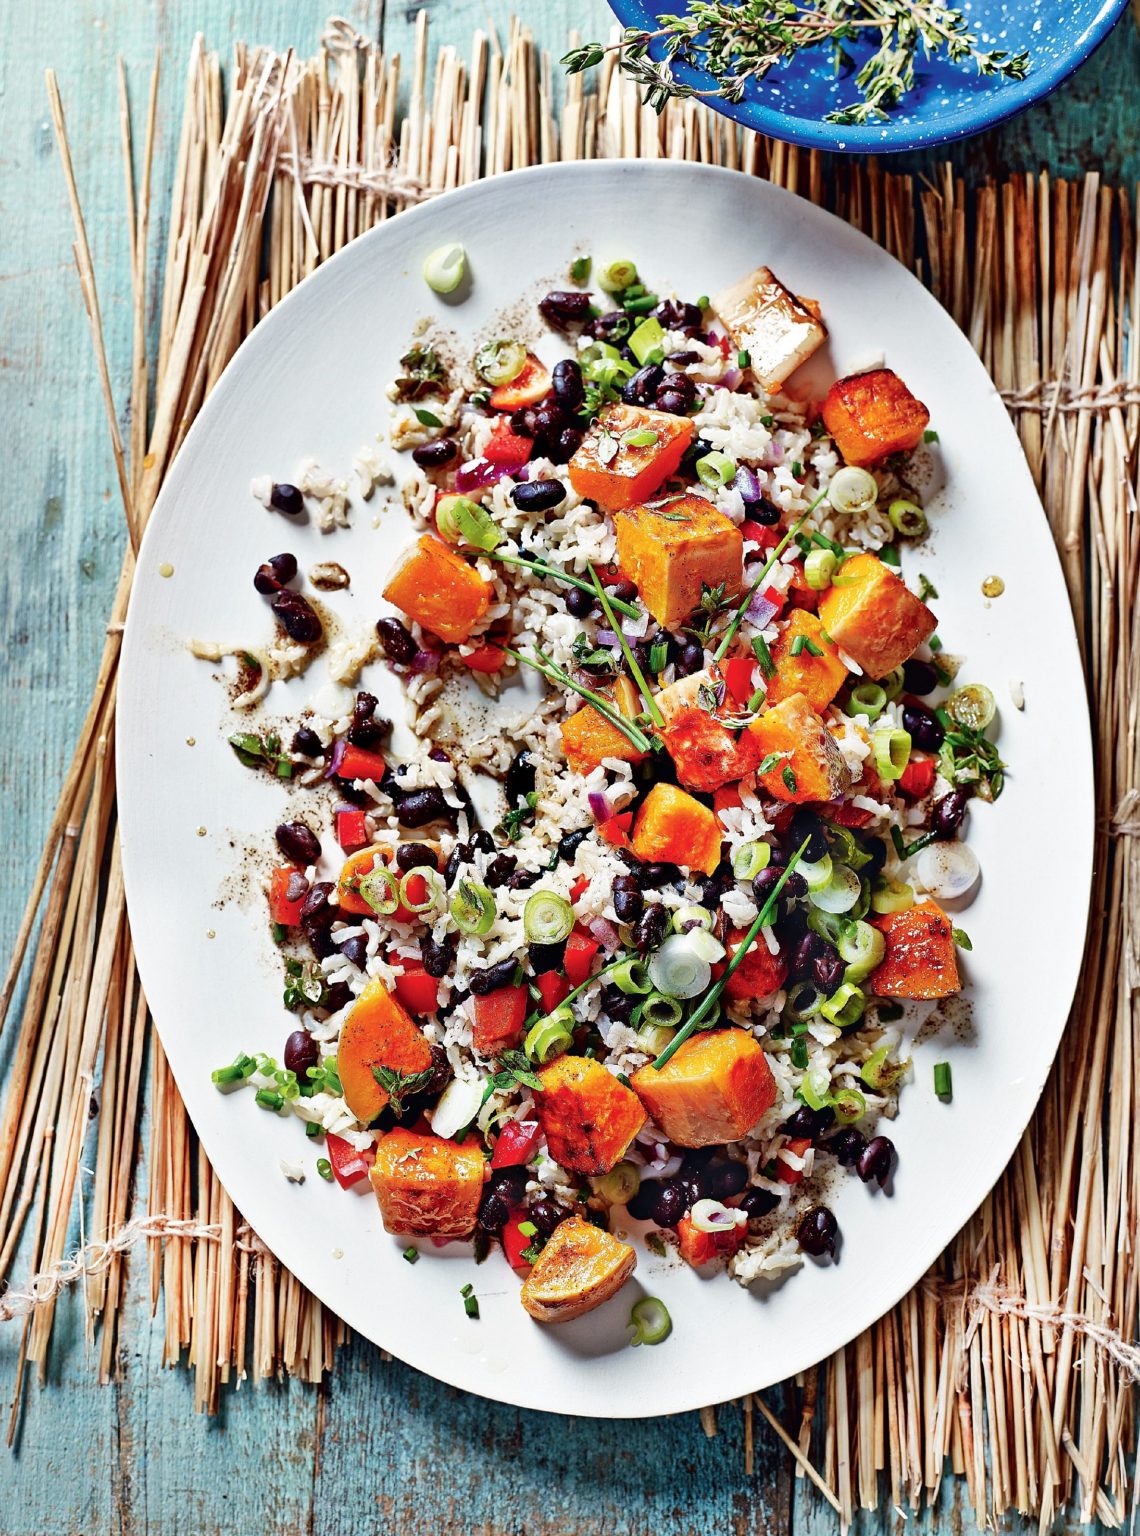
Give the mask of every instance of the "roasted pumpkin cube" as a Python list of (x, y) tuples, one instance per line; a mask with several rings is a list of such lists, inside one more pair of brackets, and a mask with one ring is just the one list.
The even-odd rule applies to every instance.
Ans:
[[(583, 775), (600, 765), (604, 758), (613, 758), (636, 764), (642, 761), (645, 755), (614, 725), (591, 704), (586, 704), (563, 722), (560, 728), (564, 753), (572, 770)], [(609, 700), (622, 715), (631, 719), (639, 713), (642, 706), (638, 695), (629, 679), (622, 676), (617, 679), (610, 690), (597, 690)]]
[(929, 412), (892, 370), (878, 369), (840, 379), (831, 386), (822, 408), (823, 422), (847, 464), (866, 466), (895, 453), (912, 450), (921, 441), (930, 419)]
[(796, 693), (803, 694), (821, 714), (836, 696), (847, 677), (847, 668), (838, 656), (836, 646), (829, 638), (818, 616), (806, 609), (794, 608), (770, 649), (776, 672), (768, 681), (766, 698), (769, 704), (776, 704)]
[[(803, 694), (795, 694), (767, 710), (748, 727), (761, 758), (758, 775), (768, 793), (776, 798), (790, 802), (827, 801), (837, 798), (849, 789), (851, 780), (848, 768), (834, 737)], [(764, 772), (764, 765), (770, 758), (776, 761)]]
[(520, 1293), (523, 1308), (538, 1322), (555, 1323), (581, 1316), (616, 1294), (636, 1268), (636, 1254), (632, 1247), (581, 1217), (573, 1216), (559, 1224), (535, 1261)]
[(656, 1125), (678, 1146), (697, 1148), (740, 1139), (772, 1107), (777, 1095), (774, 1078), (762, 1048), (750, 1034), (736, 1027), (699, 1033), (685, 1042), (659, 1071), (651, 1062), (634, 1073), (630, 1083)]
[(369, 1125), (387, 1104), (389, 1095), (376, 1078), (374, 1069), (383, 1068), (408, 1076), (431, 1070), (431, 1047), (421, 1031), (401, 1005), (389, 992), (380, 978), (376, 977), (369, 982), (352, 1007), (342, 1028), (337, 1050), (337, 1068), (346, 1104), (359, 1121)]
[(426, 629), (448, 643), (459, 643), (468, 639), (489, 608), (491, 593), (489, 586), (472, 566), (439, 539), (426, 534), (403, 554), (390, 574), (382, 596)]
[(674, 713), (662, 735), (666, 748), (673, 760), (680, 783), (699, 792), (711, 793), (727, 783), (737, 782), (754, 769), (759, 761), (752, 738), (745, 731), (739, 738), (711, 713), (699, 705), (690, 705)]
[[(788, 974), (788, 966), (781, 954), (772, 954), (761, 934), (746, 952), (744, 958), (728, 978), (724, 992), (731, 1000), (752, 1001), (770, 997), (784, 985)], [(733, 932), (726, 942), (728, 958), (734, 957), (744, 937), (743, 932)]]
[(722, 834), (714, 812), (683, 790), (669, 783), (657, 783), (649, 791), (637, 814), (633, 832), (633, 849), (637, 857), (644, 862), (671, 862), (711, 875), (720, 861)]
[[(571, 457), (568, 468), (570, 482), (579, 495), (612, 512), (634, 506), (653, 496), (669, 476), (675, 473), (694, 432), (693, 422), (686, 418), (620, 403), (609, 406), (597, 415), (578, 450)], [(642, 441), (642, 434), (653, 434), (653, 441)]]
[(820, 618), (830, 637), (872, 678), (883, 678), (906, 660), (936, 630), (936, 615), (880, 560), (872, 554), (858, 554), (845, 561), (841, 571), (842, 583), (828, 588), (820, 601)]
[(687, 493), (659, 506), (632, 506), (615, 517), (618, 564), (636, 585), (642, 601), (659, 624), (669, 628), (681, 623), (700, 607), (702, 592), (722, 586), (729, 596), (742, 591), (743, 537), (739, 529), (705, 498)]
[(884, 935), (886, 950), (884, 958), (871, 974), (867, 986), (872, 995), (892, 998), (936, 999), (951, 995), (960, 989), (956, 950), (950, 918), (936, 903), (928, 899), (907, 909), (875, 917), (871, 921)]
[(553, 1159), (567, 1170), (590, 1175), (604, 1174), (617, 1164), (645, 1122), (645, 1114), (636, 1095), (598, 1062), (590, 1058), (564, 1054), (538, 1072), (544, 1089), (536, 1097), (536, 1110)]
[(392, 1234), (420, 1234), (442, 1239), (466, 1238), (474, 1231), (482, 1189), (490, 1169), (477, 1143), (463, 1144), (398, 1127), (380, 1139), (369, 1177), (378, 1202), (385, 1230)]
[(818, 310), (790, 292), (768, 268), (762, 266), (715, 296), (712, 304), (738, 350), (748, 351), (751, 368), (764, 390), (770, 394), (778, 392), (786, 379), (822, 345), (829, 333), (818, 317)]
[(673, 718), (684, 709), (698, 704), (704, 688), (715, 689), (718, 680), (708, 668), (680, 679), (656, 692), (655, 702), (666, 725), (670, 724)]

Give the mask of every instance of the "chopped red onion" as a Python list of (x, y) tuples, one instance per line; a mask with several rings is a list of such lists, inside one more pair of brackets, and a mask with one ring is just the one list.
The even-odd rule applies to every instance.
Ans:
[(773, 438), (766, 448), (763, 461), (765, 467), (771, 467), (781, 464), (785, 456), (784, 446)]
[(456, 474), (456, 490), (462, 494), (486, 488), (501, 479), (506, 472), (505, 467), (494, 464), (482, 457), (466, 462), (460, 466)]
[(324, 776), (326, 779), (336, 776), (341, 765), (345, 752), (347, 743), (345, 738), (340, 738), (335, 741)]
[(614, 809), (606, 794), (600, 791), (590, 791), (588, 797), (590, 809), (597, 823), (605, 823), (615, 815)]
[(601, 647), (616, 648), (619, 646), (619, 639), (615, 632), (607, 628), (601, 627), (596, 631), (597, 642)]
[(620, 946), (620, 937), (617, 930), (612, 923), (602, 917), (596, 917), (589, 922), (588, 927), (593, 938), (597, 940), (608, 953), (614, 953)]
[(738, 389), (743, 377), (742, 371), (737, 367), (733, 366), (726, 370), (719, 381), (720, 386), (732, 392)]
[(409, 666), (411, 672), (418, 675), (435, 673), (438, 669), (440, 664), (440, 652), (423, 649), (418, 649)]
[(770, 601), (765, 594), (766, 588), (756, 591), (750, 602), (746, 614), (750, 622), (758, 628), (764, 628), (779, 611), (778, 605)]

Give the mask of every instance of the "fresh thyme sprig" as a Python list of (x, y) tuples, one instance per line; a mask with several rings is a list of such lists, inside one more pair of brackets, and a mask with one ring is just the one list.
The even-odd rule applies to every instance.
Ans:
[[(954, 64), (972, 64), (979, 75), (1022, 80), (1029, 70), (1028, 53), (981, 49), (962, 12), (940, 0), (813, 0), (803, 5), (791, 0), (692, 0), (685, 15), (660, 14), (656, 31), (629, 28), (612, 44), (588, 43), (569, 52), (562, 61), (571, 74), (599, 64), (607, 53), (615, 52), (619, 69), (643, 88), (644, 101), (660, 113), (670, 98), (715, 97), (733, 103), (741, 101), (749, 81), (762, 78), (777, 64), (806, 49), (823, 45), (831, 49), (836, 72), (854, 70), (855, 64), (845, 45), (865, 34), (878, 32), (878, 47), (853, 76), (860, 99), (826, 115), (828, 121), (855, 126), (883, 119), (914, 89), (916, 57), (944, 53)], [(675, 62), (708, 72), (717, 84), (702, 91), (676, 80), (673, 70)], [(658, 42), (665, 57), (659, 62), (650, 57), (649, 48)]]

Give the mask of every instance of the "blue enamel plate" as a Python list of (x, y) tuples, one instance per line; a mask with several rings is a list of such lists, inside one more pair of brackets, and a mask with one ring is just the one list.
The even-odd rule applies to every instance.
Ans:
[[(819, 46), (775, 67), (763, 80), (750, 81), (739, 104), (708, 97), (712, 106), (746, 126), (772, 137), (813, 148), (845, 152), (882, 153), (928, 148), (989, 129), (1044, 97), (1070, 76), (1100, 45), (1125, 9), (1126, 0), (967, 0), (960, 6), (981, 48), (1014, 54), (1026, 49), (1031, 57), (1028, 75), (1021, 81), (979, 76), (970, 64), (953, 64), (944, 56), (919, 59), (915, 89), (886, 120), (855, 127), (828, 122), (825, 115), (860, 100), (852, 76), (873, 50), (871, 43), (846, 44), (856, 68), (836, 77), (830, 50)], [(659, 14), (683, 12), (683, 4), (663, 5), (657, 0), (609, 0), (622, 25), (653, 32)], [(706, 72), (677, 64), (676, 79), (701, 91), (716, 85)], [(660, 44), (652, 44), (651, 55), (661, 57)]]

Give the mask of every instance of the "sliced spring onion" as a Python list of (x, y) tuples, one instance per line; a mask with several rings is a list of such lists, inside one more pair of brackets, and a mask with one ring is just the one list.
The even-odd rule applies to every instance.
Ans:
[(878, 914), (887, 914), (907, 910), (914, 905), (914, 889), (908, 883), (881, 878), (873, 884), (870, 904), (873, 911)]
[(663, 640), (655, 640), (650, 647), (649, 658), (649, 669), (655, 674), (659, 674), (666, 666), (668, 659), (668, 642)]
[[(425, 912), (437, 904), (442, 907), (445, 901), (445, 888), (443, 880), (438, 871), (428, 867), (420, 867), (402, 874), (399, 883), (399, 904), (409, 911), (417, 914)], [(425, 897), (417, 901), (409, 892), (409, 886), (414, 876), (424, 882), (426, 889)]]
[(696, 930), (690, 934), (675, 934), (668, 936), (648, 960), (648, 972), (655, 988), (667, 997), (685, 999), (695, 997), (709, 986), (711, 978), (711, 964), (698, 950), (693, 941), (695, 934), (703, 930)]
[(833, 508), (843, 514), (861, 514), (870, 511), (876, 504), (879, 491), (878, 483), (868, 470), (852, 466), (844, 466), (837, 471), (830, 481), (827, 491), (827, 498)]
[(455, 291), (462, 281), (466, 270), (466, 253), (463, 245), (457, 242), (450, 242), (433, 250), (426, 258), (423, 267), (423, 278), (433, 291), (440, 294), (449, 294)]
[[(318, 1175), (327, 1182), (331, 1182), (334, 1177), (330, 1160), (322, 1157), (317, 1160), (316, 1167)], [(416, 1260), (419, 1256), (417, 1250), (411, 1249), (410, 1251), (416, 1254)], [(415, 1259), (409, 1259), (408, 1262), (415, 1262)], [(408, 1257), (407, 1251), (404, 1257)]]
[(805, 1103), (813, 1110), (821, 1110), (830, 1100), (830, 1072), (826, 1066), (818, 1065), (808, 1068), (801, 1080), (799, 1091)]
[(724, 946), (711, 931), (702, 927), (695, 927), (688, 930), (685, 936), (692, 947), (701, 958), (713, 965), (723, 958), (726, 952)]
[(680, 1023), (683, 1011), (678, 1001), (659, 992), (654, 992), (647, 997), (641, 1007), (642, 1031), (647, 1027), (669, 1032), (671, 1041), (675, 1032), (675, 1026)]
[(911, 737), (909, 733), (899, 728), (884, 727), (876, 731), (872, 738), (872, 750), (878, 775), (883, 781), (890, 782), (900, 779), (909, 761), (911, 750)]
[(818, 1014), (824, 997), (815, 985), (808, 981), (799, 981), (788, 992), (784, 1011), (796, 1021), (802, 1022)]
[(751, 880), (770, 864), (771, 846), (763, 841), (752, 841), (739, 845), (732, 855), (732, 867), (734, 876), (739, 880)]
[(647, 447), (655, 445), (660, 439), (659, 433), (653, 429), (645, 428), (625, 433), (622, 438), (623, 445), (630, 448)]
[(631, 1345), (655, 1345), (663, 1341), (669, 1334), (672, 1326), (670, 1315), (664, 1303), (653, 1297), (644, 1297), (635, 1304), (631, 1311), (630, 1325), (633, 1330)]
[(887, 702), (886, 691), (876, 683), (865, 682), (851, 689), (849, 693), (848, 713), (866, 715), (869, 721), (875, 720), (881, 713)]
[(488, 932), (498, 915), (494, 895), (484, 885), (465, 879), (460, 879), (451, 900), (450, 909), (452, 917), (462, 932), (469, 935), (480, 936)]
[(567, 900), (551, 891), (536, 891), (526, 902), (523, 913), (524, 931), (528, 943), (556, 943), (568, 937), (573, 927), (574, 919), (572, 906)]
[(483, 1102), (483, 1085), (481, 1081), (453, 1078), (441, 1095), (431, 1115), (432, 1130), (439, 1137), (450, 1138), (474, 1120)]
[(889, 503), (888, 516), (892, 525), (901, 536), (908, 538), (920, 538), (928, 531), (928, 522), (924, 509), (915, 502), (904, 498), (896, 498)]
[(610, 973), (611, 980), (624, 995), (647, 995), (652, 989), (647, 969), (641, 961), (633, 957), (629, 957), (620, 962)]
[(285, 1100), (282, 1094), (272, 1089), (262, 1088), (255, 1093), (255, 1102), (262, 1108), (276, 1112), (281, 1110), (284, 1106)]
[[(667, 1046), (675, 1032), (674, 1028), (659, 1024), (644, 1023), (637, 1033), (637, 1048), (654, 1057)], [(671, 1001), (666, 999), (661, 999), (662, 1003)], [(678, 1006), (677, 1011), (679, 1019), (680, 1011)]]
[(837, 947), (839, 940), (851, 920), (845, 916), (827, 912), (810, 905), (807, 912), (807, 920), (809, 928), (830, 944)]
[(735, 477), (737, 470), (736, 460), (730, 455), (716, 449), (696, 460), (695, 465), (696, 473), (702, 484), (711, 489), (719, 489), (729, 484)]
[(967, 844), (957, 841), (937, 841), (919, 852), (916, 868), (917, 876), (923, 887), (934, 897), (945, 900), (960, 899), (971, 891), (980, 877), (980, 864), (973, 851)]
[(882, 932), (862, 920), (851, 923), (841, 937), (838, 946), (840, 957), (847, 963), (843, 980), (848, 983), (861, 983), (880, 964), (885, 954), (885, 940)]
[(797, 871), (806, 880), (809, 892), (822, 890), (827, 887), (833, 877), (833, 860), (826, 851), (818, 861), (801, 861)]
[(620, 294), (637, 282), (638, 275), (635, 263), (627, 259), (620, 259), (609, 263), (599, 269), (597, 279), (600, 287), (606, 292), (612, 294)]
[(806, 555), (804, 563), (804, 576), (809, 588), (816, 591), (822, 591), (831, 585), (839, 564), (838, 559), (834, 552), (828, 549), (814, 548)]
[(486, 508), (467, 497), (458, 494), (442, 496), (435, 510), (437, 531), (448, 544), (464, 544), (488, 553), (503, 543), (503, 536)]
[(683, 934), (695, 929), (711, 931), (714, 925), (714, 915), (707, 909), (693, 904), (676, 909), (672, 918), (672, 927), (675, 932)]
[(603, 1175), (590, 1180), (591, 1186), (595, 1192), (610, 1205), (626, 1205), (637, 1193), (640, 1186), (640, 1173), (637, 1165), (624, 1159)]
[(865, 995), (858, 986), (845, 982), (821, 1005), (820, 1013), (822, 1017), (841, 1028), (847, 1028), (857, 1023), (862, 1017), (866, 1002)]
[(859, 871), (870, 861), (871, 855), (857, 840), (851, 830), (833, 822), (825, 822), (827, 839), (838, 862), (848, 865), (854, 870)]
[(860, 1079), (875, 1092), (890, 1091), (910, 1066), (909, 1059), (903, 1061), (891, 1060), (890, 1054), (893, 1047), (888, 1045), (877, 1049), (860, 1068)]
[[(414, 1246), (410, 1246), (403, 1251), (402, 1256), (407, 1263), (414, 1264), (418, 1261), (420, 1256), (419, 1251)], [(320, 1171), (320, 1163), (328, 1160), (321, 1159), (318, 1163), (318, 1171)], [(331, 1164), (329, 1164), (330, 1172), (329, 1176), (331, 1177)]]
[(831, 1097), (829, 1102), (835, 1113), (836, 1121), (842, 1125), (850, 1125), (855, 1123), (866, 1113), (866, 1099), (857, 1089), (847, 1087), (838, 1089)]
[(905, 676), (901, 666), (896, 668), (884, 678), (879, 681), (888, 701), (892, 701), (898, 697), (905, 687)]
[(980, 732), (986, 729), (993, 720), (996, 712), (996, 704), (993, 693), (984, 684), (966, 684), (957, 690), (947, 699), (944, 707), (954, 722), (971, 730)]
[(659, 321), (654, 316), (650, 316), (639, 323), (630, 336), (627, 344), (641, 365), (645, 365), (650, 359), (650, 354), (656, 351), (663, 352), (665, 333)]
[(360, 878), (356, 891), (375, 913), (382, 916), (388, 916), (395, 912), (399, 904), (399, 888), (396, 880), (390, 872), (382, 868), (376, 868)]
[(486, 382), (497, 387), (511, 382), (522, 372), (527, 362), (527, 350), (521, 342), (514, 339), (500, 338), (485, 343), (478, 351), (475, 364), (477, 371)]
[(690, 1218), (694, 1227), (698, 1230), (707, 1233), (720, 1233), (731, 1232), (747, 1218), (745, 1213), (710, 1198), (705, 1198), (695, 1202), (690, 1212)]
[(944, 1102), (952, 1099), (952, 1076), (950, 1062), (940, 1062), (933, 1065), (934, 1090), (937, 1097)]
[(572, 1033), (575, 1022), (572, 1011), (564, 1004), (539, 1020), (532, 1027), (525, 1038), (524, 1047), (527, 1056), (537, 1064), (542, 1065), (569, 1049), (572, 1042)]
[(244, 1083), (257, 1067), (256, 1059), (242, 1052), (231, 1064), (214, 1070), (211, 1074), (211, 1080), (218, 1088)]
[(829, 880), (820, 890), (809, 890), (808, 897), (810, 903), (824, 912), (838, 914), (849, 912), (858, 902), (861, 892), (861, 882), (855, 872), (846, 865), (835, 865)]

